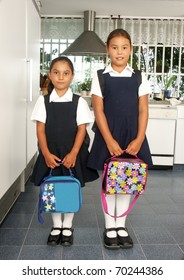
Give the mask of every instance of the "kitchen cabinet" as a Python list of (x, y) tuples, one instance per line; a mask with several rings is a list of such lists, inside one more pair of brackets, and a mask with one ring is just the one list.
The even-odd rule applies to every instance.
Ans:
[(147, 137), (149, 144), (153, 162), (154, 165), (167, 165), (171, 166), (173, 165), (174, 155), (174, 151), (175, 131), (175, 120), (167, 120), (149, 119), (147, 130)]
[(160, 104), (149, 105), (149, 119), (147, 131), (148, 140), (149, 142), (154, 164), (157, 165), (164, 165), (169, 166), (184, 165), (184, 151), (183, 147), (184, 139), (184, 103), (175, 106), (171, 106), (168, 102), (160, 102)]
[(153, 106), (149, 106), (149, 117), (147, 129), (146, 133), (149, 144), (153, 162), (154, 165), (156, 165), (173, 166), (174, 162), (174, 156), (175, 138), (175, 134), (177, 115), (177, 109), (175, 108), (170, 107), (166, 106), (159, 107)]
[[(0, 96), (1, 100), (0, 105), (0, 121), (1, 139), (0, 154), (1, 158), (0, 163), (1, 176), (0, 189), (0, 221), (1, 221), (24, 187), (24, 172), (29, 162), (36, 152), (36, 142), (35, 127), (31, 127), (30, 114), (36, 98), (39, 96), (39, 51), (40, 47), (39, 43), (40, 37), (39, 33), (40, 27), (40, 18), (34, 5), (32, 0), (8, 0), (4, 1), (0, 1), (0, 32), (1, 36), (0, 53), (0, 75), (1, 79)], [(28, 61), (31, 61), (31, 65), (28, 65)], [(32, 98), (29, 97), (32, 93)]]
[(176, 131), (176, 135), (175, 140), (176, 138), (175, 145), (174, 160), (174, 164), (184, 164), (184, 129), (184, 105), (178, 105), (177, 108), (178, 113), (177, 120)]

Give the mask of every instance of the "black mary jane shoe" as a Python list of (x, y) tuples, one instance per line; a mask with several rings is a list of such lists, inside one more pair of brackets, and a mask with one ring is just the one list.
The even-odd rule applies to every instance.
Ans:
[(51, 235), (51, 233), (50, 234), (47, 241), (47, 245), (55, 246), (60, 244), (61, 235), (62, 229), (60, 228), (54, 228), (54, 226), (51, 230), (52, 233), (53, 230), (59, 230), (60, 232), (60, 234), (56, 235)]
[(73, 231), (75, 231), (71, 228), (64, 228), (63, 227), (62, 232), (65, 230), (67, 230), (71, 231), (71, 235), (69, 236), (63, 235), (63, 232), (61, 235), (61, 245), (64, 246), (71, 246), (73, 243)]
[(133, 247), (133, 243), (132, 239), (129, 235), (129, 233), (128, 236), (123, 237), (119, 235), (118, 236), (118, 231), (123, 230), (127, 232), (128, 233), (128, 232), (127, 228), (121, 227), (117, 228), (116, 227), (118, 242), (120, 247), (126, 249), (131, 248)]
[(109, 229), (105, 229), (104, 232), (103, 236), (104, 238), (104, 247), (106, 247), (108, 249), (119, 249), (120, 247), (118, 243), (118, 238), (116, 237), (107, 237), (107, 232), (114, 231), (116, 231), (116, 228), (107, 228)]

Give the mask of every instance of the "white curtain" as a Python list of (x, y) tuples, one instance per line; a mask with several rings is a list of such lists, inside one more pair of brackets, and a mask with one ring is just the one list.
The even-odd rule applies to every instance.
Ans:
[[(97, 18), (95, 21), (95, 31), (104, 42), (106, 42), (107, 37), (110, 32), (114, 29), (118, 27), (123, 28), (128, 31), (131, 37), (133, 45), (140, 45), (144, 43), (151, 45), (156, 45), (160, 44), (173, 46), (172, 45), (184, 46), (184, 19), (179, 18), (173, 19), (159, 19), (151, 18), (147, 19), (137, 18), (133, 18), (109, 19)], [(82, 33), (84, 29), (83, 18), (43, 18), (42, 21), (41, 35), (42, 39), (75, 39)]]

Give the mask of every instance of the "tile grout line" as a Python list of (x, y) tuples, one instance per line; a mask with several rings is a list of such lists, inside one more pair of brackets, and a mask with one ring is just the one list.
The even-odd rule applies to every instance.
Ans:
[(36, 202), (35, 208), (33, 212), (32, 217), (28, 226), (27, 231), (25, 235), (24, 239), (22, 243), (22, 245), (19, 252), (17, 259), (18, 261), (19, 259), (24, 246), (25, 241), (27, 237), (30, 227), (31, 224), (33, 220), (34, 216), (35, 213), (38, 206), (38, 202)]

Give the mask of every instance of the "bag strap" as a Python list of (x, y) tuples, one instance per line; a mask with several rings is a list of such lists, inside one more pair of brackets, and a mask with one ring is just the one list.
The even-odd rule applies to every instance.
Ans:
[(44, 220), (42, 216), (42, 209), (41, 211), (42, 207), (41, 209), (42, 201), (42, 195), (40, 191), (39, 195), (38, 206), (38, 219), (39, 223), (43, 224), (44, 222)]
[(104, 211), (104, 212), (114, 218), (118, 218), (126, 216), (132, 209), (135, 204), (136, 203), (138, 198), (139, 198), (140, 194), (135, 195), (135, 196), (128, 208), (124, 213), (118, 216), (111, 215), (108, 211), (108, 208), (106, 200), (106, 195), (103, 189), (102, 188), (101, 195), (101, 199)]
[[(102, 187), (101, 194), (101, 199), (103, 207), (103, 208), (106, 214), (107, 214), (114, 218), (119, 218), (125, 216), (130, 212), (137, 201), (138, 197), (140, 196), (140, 194), (136, 194), (134, 198), (129, 206), (129, 208), (124, 213), (119, 216), (114, 216), (108, 213), (108, 208), (106, 200), (106, 195), (107, 195), (104, 190), (103, 187)], [(102, 185), (103, 186), (104, 181), (107, 171), (108, 165), (106, 162), (104, 165), (104, 169), (102, 173)], [(112, 158), (117, 158), (116, 156), (112, 156), (109, 160), (114, 159)], [(134, 157), (137, 158), (138, 158), (136, 154)], [(122, 151), (126, 153), (126, 150), (124, 150)]]

